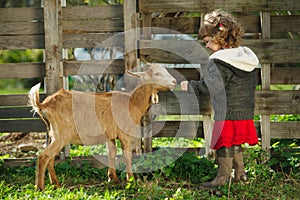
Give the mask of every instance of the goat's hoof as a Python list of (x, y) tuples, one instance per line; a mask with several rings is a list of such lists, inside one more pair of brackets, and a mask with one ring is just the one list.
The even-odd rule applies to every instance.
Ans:
[(44, 187), (38, 186), (36, 185), (35, 187), (36, 191), (43, 191), (44, 189)]
[(121, 182), (117, 179), (113, 179), (109, 178), (108, 181), (109, 183), (113, 183), (117, 184)]
[(54, 182), (50, 182), (51, 185), (54, 185), (55, 188), (60, 188), (61, 186), (60, 182), (56, 181)]
[(61, 185), (59, 184), (55, 184), (54, 186), (54, 190), (55, 189), (61, 188)]

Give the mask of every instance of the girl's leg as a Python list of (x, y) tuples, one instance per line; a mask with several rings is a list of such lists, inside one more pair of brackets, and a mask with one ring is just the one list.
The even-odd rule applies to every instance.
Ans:
[(216, 151), (217, 156), (218, 168), (217, 177), (212, 181), (203, 183), (203, 186), (206, 187), (215, 187), (223, 185), (229, 181), (231, 177), (232, 168), (233, 160), (233, 147), (228, 148), (224, 147), (222, 147)]
[(235, 171), (234, 176), (234, 181), (237, 182), (239, 181), (246, 182), (248, 181), (248, 179), (245, 172), (243, 158), (242, 147), (240, 146), (234, 146), (233, 164), (233, 167)]

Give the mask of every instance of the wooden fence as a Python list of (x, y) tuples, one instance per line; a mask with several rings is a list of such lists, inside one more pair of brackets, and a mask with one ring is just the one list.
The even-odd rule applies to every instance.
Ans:
[[(271, 122), (270, 115), (277, 114), (300, 114), (300, 90), (271, 90), (271, 85), (295, 85), (300, 84), (300, 58), (299, 54), (300, 46), (299, 34), (300, 30), (300, 1), (294, 0), (278, 0), (260, 1), (220, 0), (215, 1), (203, 0), (183, 0), (179, 1), (163, 0), (152, 0), (124, 1), (124, 6), (73, 6), (61, 7), (60, 1), (50, 0), (44, 0), (44, 8), (0, 8), (0, 50), (23, 49), (45, 49), (45, 62), (37, 63), (4, 63), (0, 65), (0, 78), (31, 78), (44, 77), (46, 91), (42, 98), (53, 93), (62, 87), (66, 86), (66, 77), (76, 75), (105, 73), (112, 74), (123, 74), (126, 69), (130, 69), (137, 66), (140, 60), (151, 62), (184, 64), (188, 60), (198, 64), (206, 64), (206, 57), (197, 51), (195, 41), (181, 40), (153, 40), (151, 34), (165, 34), (177, 32), (185, 34), (196, 34), (202, 22), (203, 14), (217, 8), (221, 8), (237, 14), (239, 20), (245, 29), (246, 35), (243, 44), (253, 49), (260, 59), (261, 67), (256, 69), (260, 89), (256, 91), (255, 101), (256, 105), (255, 113), (261, 115), (261, 119), (256, 125), (261, 138), (263, 148), (269, 150), (271, 138), (300, 138), (300, 122)], [(27, 103), (27, 95), (0, 95), (0, 132), (18, 132), (45, 131), (46, 127), (40, 119), (33, 118)], [(195, 136), (209, 138), (212, 126), (210, 109), (201, 109), (203, 121), (150, 121), (151, 125), (144, 134), (145, 138), (145, 151), (152, 151), (151, 137), (190, 137)], [(124, 59), (83, 61), (75, 61), (63, 56), (64, 49), (75, 48), (89, 48), (98, 47), (123, 47)], [(168, 92), (160, 94), (160, 105), (168, 115), (181, 115), (180, 101), (189, 99), (189, 95), (184, 92)], [(199, 71), (194, 68), (180, 68), (174, 70), (188, 80), (194, 80), (200, 77)], [(160, 109), (154, 107), (153, 112), (159, 113)], [(173, 52), (181, 52), (179, 56)], [(183, 114), (199, 114), (193, 112)], [(185, 131), (178, 134), (179, 129)]]

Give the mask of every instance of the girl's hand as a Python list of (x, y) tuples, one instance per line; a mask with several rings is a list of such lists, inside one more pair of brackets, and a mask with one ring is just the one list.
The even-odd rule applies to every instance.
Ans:
[(181, 90), (186, 91), (188, 90), (188, 81), (182, 81), (180, 84)]

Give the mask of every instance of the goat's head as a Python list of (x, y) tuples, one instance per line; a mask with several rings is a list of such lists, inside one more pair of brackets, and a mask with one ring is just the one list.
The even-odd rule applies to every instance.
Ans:
[(140, 84), (149, 84), (153, 85), (153, 88), (160, 91), (164, 90), (173, 89), (175, 88), (177, 83), (175, 78), (170, 74), (169, 73), (165, 68), (158, 64), (147, 64), (149, 65), (147, 70), (143, 72), (133, 72), (127, 71), (127, 75), (128, 74), (139, 79)]

